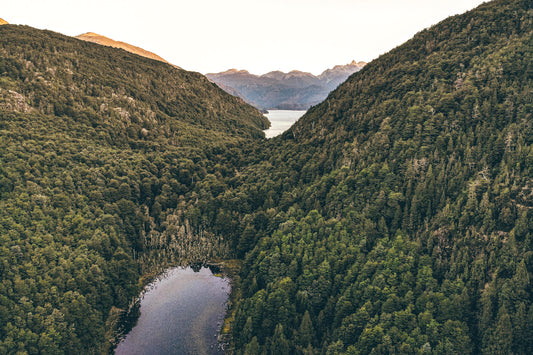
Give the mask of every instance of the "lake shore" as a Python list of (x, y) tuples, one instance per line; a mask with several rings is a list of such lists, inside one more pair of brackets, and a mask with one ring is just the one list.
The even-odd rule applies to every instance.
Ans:
[[(141, 304), (147, 295), (159, 286), (167, 278), (176, 272), (184, 272), (193, 277), (198, 275), (202, 278), (213, 277), (220, 280), (220, 282), (213, 279), (215, 283), (222, 283), (222, 288), (226, 289), (227, 293), (222, 311), (217, 311), (219, 315), (216, 322), (210, 322), (215, 314), (213, 302), (209, 303), (206, 309), (196, 307), (199, 314), (190, 324), (192, 331), (198, 333), (189, 342), (187, 346), (194, 347), (197, 352), (204, 354), (215, 354), (222, 353), (220, 348), (227, 352), (227, 348), (231, 342), (231, 324), (234, 317), (234, 305), (239, 296), (238, 287), (238, 275), (241, 265), (240, 260), (228, 259), (214, 259), (204, 263), (200, 263), (184, 266), (170, 266), (163, 271), (146, 273), (139, 281), (144, 285), (142, 292), (131, 303), (127, 310), (121, 309), (115, 307), (111, 310), (107, 320), (108, 330), (106, 334), (107, 342), (101, 353), (131, 354), (131, 350), (124, 350), (122, 343), (138, 324), (141, 315), (140, 310)], [(209, 325), (210, 330), (217, 326), (216, 345), (211, 335), (207, 335), (204, 328)], [(191, 308), (195, 308), (193, 304), (185, 308), (185, 312), (189, 312)], [(183, 292), (183, 287), (179, 287), (173, 294)], [(201, 292), (211, 294), (218, 290), (214, 289), (209, 292)], [(141, 355), (142, 351), (137, 353)]]

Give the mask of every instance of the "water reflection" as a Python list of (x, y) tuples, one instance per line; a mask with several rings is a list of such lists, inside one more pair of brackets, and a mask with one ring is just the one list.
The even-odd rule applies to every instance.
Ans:
[(115, 354), (224, 354), (217, 336), (223, 323), (228, 298), (230, 290), (230, 280), (222, 276), (216, 276), (218, 270), (215, 265), (208, 268), (201, 265), (195, 265), (187, 268), (173, 268), (166, 271), (160, 278), (149, 285), (146, 292), (142, 295), (138, 308), (133, 307), (133, 314), (128, 315), (123, 321), (124, 330), (132, 329), (117, 346)]

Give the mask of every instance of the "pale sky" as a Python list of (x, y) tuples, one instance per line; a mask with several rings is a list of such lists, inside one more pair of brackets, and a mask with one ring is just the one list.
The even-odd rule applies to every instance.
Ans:
[(295, 69), (319, 74), (324, 70), (338, 64), (346, 64), (352, 61), (369, 61), (401, 44), (418, 32), (452, 15), (462, 13), (484, 2), (480, 0), (228, 0), (192, 0), (186, 1), (148, 0), (0, 0), (0, 17), (12, 24), (23, 24), (42, 29), (47, 29), (73, 36), (87, 32), (93, 32), (146, 49), (185, 69), (203, 73), (224, 71), (231, 68), (246, 69), (256, 75), (275, 70), (288, 71)]

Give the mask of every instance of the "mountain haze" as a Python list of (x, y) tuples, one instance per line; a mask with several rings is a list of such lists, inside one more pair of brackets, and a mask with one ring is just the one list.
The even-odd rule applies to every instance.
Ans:
[(236, 93), (247, 102), (260, 109), (277, 109), (304, 110), (324, 100), (329, 93), (352, 74), (362, 68), (367, 63), (354, 61), (346, 65), (339, 65), (325, 71), (318, 76), (305, 72), (295, 70), (288, 73), (277, 71), (270, 72), (260, 76), (252, 74), (245, 70), (232, 69), (225, 72), (206, 74), (208, 78), (216, 83), (223, 89), (232, 94)]

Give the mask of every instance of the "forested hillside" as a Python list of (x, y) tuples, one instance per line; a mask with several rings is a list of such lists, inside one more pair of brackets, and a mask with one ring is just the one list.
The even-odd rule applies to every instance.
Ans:
[(332, 93), (326, 101), (313, 108), (284, 135), (270, 140), (257, 155), (257, 162), (241, 176), (243, 188), (235, 194), (244, 200), (237, 205), (253, 207), (243, 220), (248, 222), (235, 247), (246, 257), (242, 273), (242, 300), (236, 310), (233, 326), (234, 343), (238, 354), (294, 354), (443, 353), (528, 354), (533, 352), (533, 313), (531, 279), (533, 268), (533, 3), (528, 0), (497, 0), (460, 16), (456, 16), (416, 35), (413, 39), (370, 63)]
[[(225, 180), (239, 169), (241, 146), (251, 139), (261, 138), (268, 122), (259, 111), (224, 92), (199, 74), (183, 71), (163, 63), (50, 32), (19, 26), (0, 26), (0, 354), (44, 354), (101, 353), (112, 335), (109, 331), (119, 308), (124, 310), (144, 285), (141, 277), (157, 271), (158, 265), (169, 260), (176, 262), (204, 261), (213, 256), (224, 257), (230, 255), (226, 242), (202, 228), (201, 218), (195, 208), (200, 195), (218, 194), (225, 190)], [(203, 186), (210, 182), (210, 191)]]

